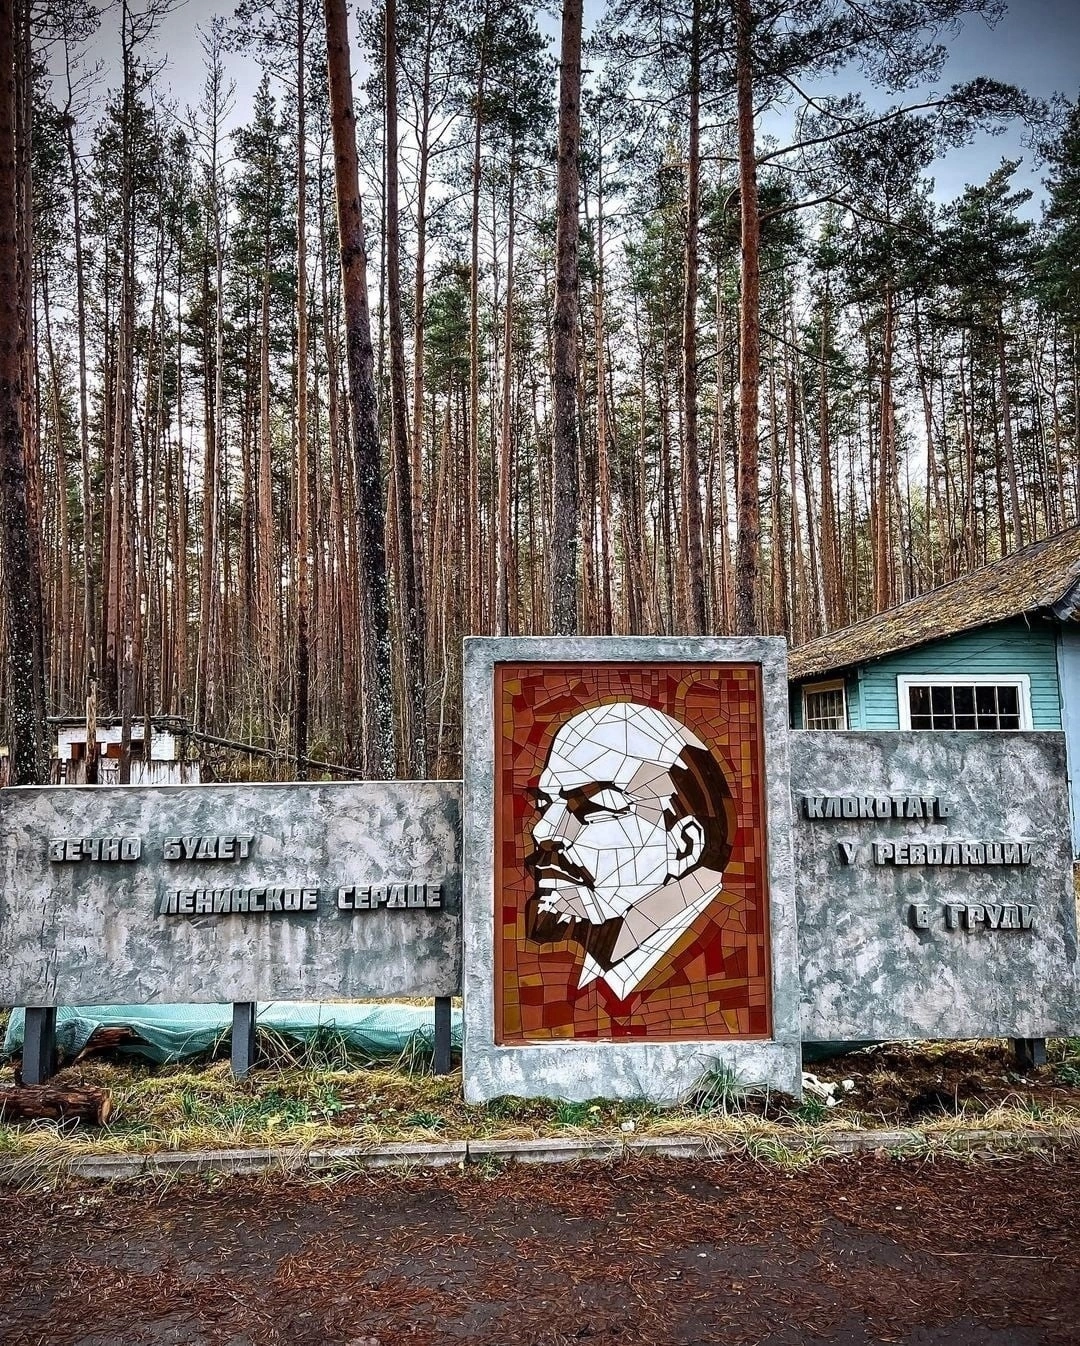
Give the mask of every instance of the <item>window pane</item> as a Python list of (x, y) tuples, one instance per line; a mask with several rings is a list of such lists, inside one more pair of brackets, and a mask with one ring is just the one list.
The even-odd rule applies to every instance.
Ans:
[(954, 684), (909, 685), (908, 690), (911, 729), (960, 730), (1019, 730), (1021, 717), (1020, 689), (1015, 683), (983, 684), (959, 679)]
[(929, 688), (924, 686), (914, 686), (909, 688), (909, 702), (911, 715), (914, 721), (915, 716), (928, 716), (930, 712), (930, 697)]
[(935, 719), (939, 716), (947, 716), (951, 718), (953, 710), (953, 688), (948, 686), (934, 686), (930, 688), (931, 706)]
[(810, 729), (846, 729), (843, 692), (842, 688), (834, 688), (817, 691), (806, 691), (805, 696), (805, 728)]

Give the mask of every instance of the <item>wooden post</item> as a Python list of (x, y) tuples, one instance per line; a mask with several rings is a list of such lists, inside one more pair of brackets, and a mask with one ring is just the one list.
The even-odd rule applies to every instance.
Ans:
[(1013, 1040), (1015, 1064), (1018, 1070), (1025, 1072), (1037, 1068), (1046, 1064), (1046, 1038), (1018, 1038)]
[(247, 1076), (255, 1063), (256, 1051), (256, 1002), (234, 1002), (233, 1007), (231, 1051), (231, 1066), (234, 1077), (241, 1079)]
[(434, 1069), (435, 1075), (448, 1075), (451, 1069), (451, 997), (436, 997), (434, 1002), (435, 1010)]
[(56, 1071), (56, 1045), (55, 1040), (56, 1006), (44, 1007), (27, 1007), (25, 1011), (24, 1036), (21, 1073), (23, 1084), (34, 1086), (43, 1084)]

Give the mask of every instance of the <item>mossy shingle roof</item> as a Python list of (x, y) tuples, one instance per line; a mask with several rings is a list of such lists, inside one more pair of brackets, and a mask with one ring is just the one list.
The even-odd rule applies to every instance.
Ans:
[(1080, 527), (1074, 527), (1035, 543), (1000, 560), (884, 612), (818, 638), (790, 652), (789, 676), (794, 681), (829, 673), (979, 627), (1040, 611), (1053, 614), (1064, 620), (1080, 618)]

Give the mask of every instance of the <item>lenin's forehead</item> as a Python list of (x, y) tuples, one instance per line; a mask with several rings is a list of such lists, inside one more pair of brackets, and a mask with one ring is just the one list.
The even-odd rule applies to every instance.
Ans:
[(588, 782), (607, 781), (625, 787), (642, 780), (644, 766), (652, 766), (666, 773), (687, 746), (703, 747), (701, 741), (685, 726), (657, 709), (634, 703), (617, 703), (580, 712), (563, 725), (554, 739), (545, 766), (544, 775), (553, 777), (564, 788)]

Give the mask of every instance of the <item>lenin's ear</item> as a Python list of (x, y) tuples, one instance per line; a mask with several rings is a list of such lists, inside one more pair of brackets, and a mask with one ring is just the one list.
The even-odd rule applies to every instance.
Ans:
[(699, 863), (705, 847), (705, 832), (700, 822), (692, 815), (677, 820), (668, 831), (668, 864), (669, 874), (675, 878), (679, 878), (690, 871)]

